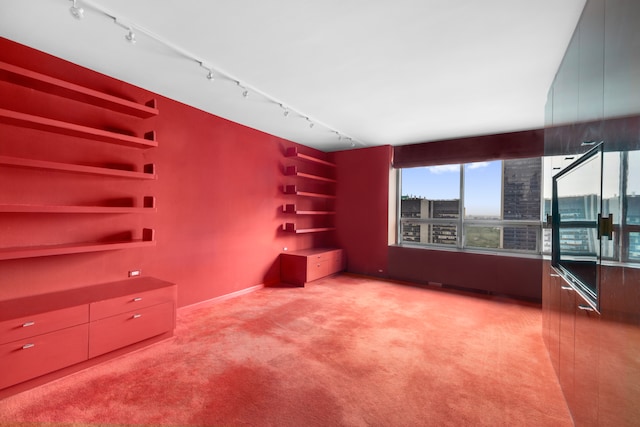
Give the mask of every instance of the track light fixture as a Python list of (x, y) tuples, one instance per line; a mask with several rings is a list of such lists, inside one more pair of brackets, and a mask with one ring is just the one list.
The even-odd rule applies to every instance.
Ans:
[[(271, 105), (275, 104), (279, 105), (285, 118), (290, 117), (305, 119), (310, 129), (313, 129), (316, 125), (332, 133), (335, 133), (339, 141), (348, 141), (352, 147), (356, 145), (356, 140), (343, 135), (339, 132), (331, 127), (320, 121), (314, 120), (294, 108), (290, 108), (268, 94), (252, 86), (243, 84), (235, 77), (227, 73), (222, 70), (212, 66), (206, 61), (172, 42), (157, 35), (141, 26), (125, 20), (117, 16), (90, 0), (68, 0), (73, 3), (69, 9), (72, 16), (79, 20), (84, 18), (84, 9), (78, 5), (82, 2), (85, 2), (85, 6), (95, 12), (111, 19), (114, 23), (127, 31), (124, 37), (129, 43), (136, 44), (136, 32), (141, 33), (148, 38), (161, 44), (181, 57), (195, 62), (207, 71), (206, 78), (212, 82), (217, 79), (221, 79), (226, 82), (235, 83), (241, 90), (242, 97), (246, 99), (250, 96), (250, 91), (259, 98), (268, 100)], [(588, 145), (587, 141), (584, 145)]]
[(248, 98), (249, 94), (249, 92), (247, 88), (242, 85), (239, 81), (235, 81), (236, 85), (243, 89), (242, 95), (244, 98)]
[(71, 0), (73, 3), (69, 10), (70, 10), (71, 15), (75, 18), (79, 20), (83, 18), (84, 14), (84, 10), (82, 7), (78, 7), (77, 4), (77, 0)]
[(128, 32), (129, 33), (125, 35), (125, 38), (129, 43), (134, 44), (136, 43), (136, 38), (135, 33), (131, 30), (133, 29), (129, 28)]

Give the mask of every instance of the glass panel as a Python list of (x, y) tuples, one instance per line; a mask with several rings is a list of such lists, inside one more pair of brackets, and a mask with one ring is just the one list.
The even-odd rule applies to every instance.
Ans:
[(501, 233), (500, 227), (490, 226), (465, 226), (465, 247), (474, 248), (483, 248), (500, 249)]
[[(625, 202), (626, 200), (626, 219), (627, 227), (636, 230), (640, 227), (640, 151), (630, 151), (628, 155), (627, 182)], [(628, 261), (640, 261), (640, 231), (630, 231), (628, 235)]]
[(540, 213), (541, 199), (541, 175), (542, 165), (541, 158), (528, 158), (522, 159), (505, 160), (503, 170), (503, 183), (502, 218), (506, 220), (531, 220), (538, 221), (541, 217)]
[[(602, 171), (602, 216), (605, 217), (612, 215), (614, 227), (621, 225), (620, 200), (621, 187), (620, 182), (621, 160), (622, 154), (619, 152), (603, 152)], [(601, 258), (613, 260), (619, 258), (618, 250), (618, 233), (614, 233), (610, 239), (608, 236), (602, 236), (600, 243), (600, 252)]]
[(539, 228), (530, 226), (528, 227), (504, 226), (502, 239), (503, 243), (503, 249), (511, 250), (534, 251), (538, 250), (538, 232)]
[(502, 161), (492, 161), (490, 162), (481, 162), (466, 164), (464, 165), (465, 187), (464, 191), (465, 214), (465, 218), (474, 219), (500, 219), (501, 198), (502, 186), (501, 180), (502, 170)]
[(400, 214), (401, 218), (458, 218), (460, 202), (460, 165), (444, 165), (402, 169), (402, 194)]
[(629, 151), (628, 156), (627, 189), (626, 194), (627, 209), (626, 222), (630, 225), (640, 225), (640, 151)]
[[(402, 169), (401, 180), (402, 184), (401, 195), (401, 218), (440, 219), (458, 219), (460, 214), (460, 165), (444, 165), (436, 166)], [(453, 224), (416, 224), (409, 227), (409, 223), (403, 223), (401, 240), (434, 244), (457, 245), (457, 226)]]
[(629, 260), (636, 261), (640, 261), (640, 232), (629, 232)]
[(600, 147), (580, 159), (575, 163), (554, 177), (554, 198), (553, 202), (554, 218), (554, 263), (559, 266), (574, 279), (578, 279), (576, 285), (581, 287), (595, 298), (597, 294), (597, 264), (599, 260), (600, 248), (600, 242), (597, 237), (598, 216), (601, 206), (601, 177), (602, 159)]
[(537, 251), (538, 232), (539, 228), (535, 226), (493, 226), (492, 225), (465, 225), (465, 247), (474, 248), (501, 249), (520, 251)]
[(403, 242), (412, 243), (436, 244), (456, 246), (457, 242), (457, 226), (453, 224), (433, 224), (427, 223), (401, 222), (401, 233)]

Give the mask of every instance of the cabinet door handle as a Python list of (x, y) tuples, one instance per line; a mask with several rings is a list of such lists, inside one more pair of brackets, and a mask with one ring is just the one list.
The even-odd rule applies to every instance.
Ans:
[(560, 275), (558, 274), (553, 274), (553, 273), (549, 275), (552, 277), (560, 277)]
[(29, 349), (35, 347), (35, 344), (31, 343), (29, 343), (24, 345), (23, 344), (22, 349), (26, 350), (27, 349)]
[(574, 289), (572, 287), (568, 286), (561, 286), (561, 289), (564, 290), (568, 290), (573, 291)]
[(136, 302), (142, 301), (142, 297), (135, 297), (137, 298), (133, 298), (133, 300), (131, 301)]
[(22, 327), (29, 327), (35, 325), (35, 322), (33, 321), (29, 321), (24, 323), (23, 322)]
[(132, 317), (133, 319), (137, 319), (142, 317), (142, 315), (140, 314), (134, 314)]
[(593, 312), (595, 311), (592, 307), (587, 305), (581, 305), (583, 304), (579, 305), (578, 306), (579, 309), (584, 311)]

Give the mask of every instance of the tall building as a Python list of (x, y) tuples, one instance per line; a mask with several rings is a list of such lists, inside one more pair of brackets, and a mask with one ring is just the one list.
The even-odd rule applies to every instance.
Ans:
[[(536, 221), (540, 220), (541, 196), (541, 182), (542, 158), (529, 158), (525, 159), (503, 160), (502, 183), (502, 220), (529, 220)], [(503, 249), (524, 250), (532, 251), (537, 250), (538, 232), (535, 228), (519, 227), (507, 227), (503, 227), (502, 245)]]
[[(627, 225), (640, 226), (640, 196), (634, 194), (634, 195), (627, 195), (627, 217), (626, 219)], [(636, 231), (634, 232), (629, 232), (628, 239), (629, 243), (628, 252), (628, 256), (629, 260), (640, 261), (640, 232)]]
[[(459, 199), (449, 200), (430, 200), (422, 198), (412, 198), (406, 197), (401, 200), (401, 218), (441, 219), (459, 218)], [(457, 227), (453, 225), (437, 224), (413, 223), (404, 222), (402, 230), (402, 241), (407, 242), (433, 243), (442, 244), (456, 245), (457, 241)]]

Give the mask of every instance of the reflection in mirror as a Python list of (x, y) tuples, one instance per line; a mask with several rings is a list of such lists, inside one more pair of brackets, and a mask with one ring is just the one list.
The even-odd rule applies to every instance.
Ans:
[(555, 176), (553, 182), (553, 261), (575, 285), (595, 302), (597, 295), (597, 267), (600, 257), (600, 241), (598, 237), (598, 217), (601, 207), (602, 146), (598, 146), (583, 156), (574, 163)]
[(620, 177), (622, 153), (618, 152), (603, 152), (602, 171), (602, 216), (605, 217), (611, 215), (613, 219), (614, 231), (612, 237), (602, 236), (600, 243), (602, 259), (614, 260), (619, 258), (618, 252), (619, 238), (618, 226), (621, 224), (621, 198), (620, 200), (621, 188)]
[(627, 261), (640, 262), (640, 151), (629, 151), (627, 156), (625, 204), (626, 208), (626, 228), (628, 232), (627, 241), (628, 239), (628, 252)]

